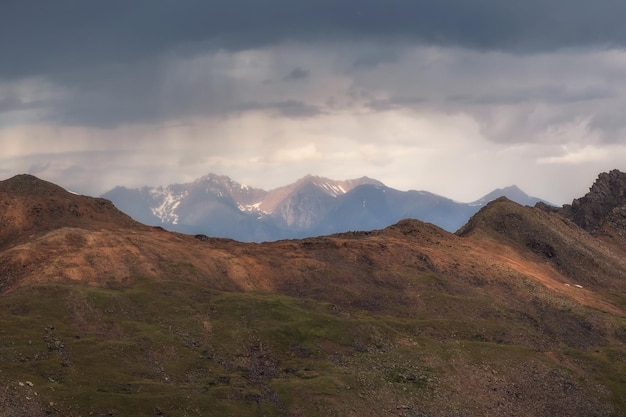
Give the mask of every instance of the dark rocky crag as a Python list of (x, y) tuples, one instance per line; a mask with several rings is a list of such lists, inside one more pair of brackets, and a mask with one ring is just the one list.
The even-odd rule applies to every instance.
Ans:
[(597, 234), (601, 229), (603, 225), (608, 225), (615, 229), (622, 237), (626, 236), (626, 174), (616, 169), (606, 173), (601, 173), (586, 195), (573, 201), (571, 205), (565, 205), (558, 212), (565, 217), (574, 221), (577, 225), (593, 234)]

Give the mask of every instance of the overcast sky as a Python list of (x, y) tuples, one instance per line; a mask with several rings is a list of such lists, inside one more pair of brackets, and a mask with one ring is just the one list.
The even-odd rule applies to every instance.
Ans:
[(342, 180), (366, 175), (400, 190), (426, 190), (462, 201), (473, 201), (495, 188), (516, 184), (530, 194), (561, 205), (585, 194), (599, 172), (616, 168), (626, 172), (626, 24), (625, 0), (528, 0), (521, 2), (495, 0), (137, 0), (5, 0), (0, 3), (0, 179), (27, 172), (81, 193), (96, 196), (119, 184), (130, 187), (187, 182), (209, 173), (226, 174), (236, 181), (265, 190), (288, 184), (309, 173)]

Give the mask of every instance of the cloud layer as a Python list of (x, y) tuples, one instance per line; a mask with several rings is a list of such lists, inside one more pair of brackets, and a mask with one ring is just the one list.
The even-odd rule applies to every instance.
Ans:
[(0, 177), (28, 171), (86, 194), (98, 194), (116, 185), (141, 186), (192, 180), (209, 172), (217, 172), (257, 187), (270, 188), (284, 185), (309, 172), (340, 179), (369, 175), (399, 189), (424, 189), (467, 201), (496, 188), (515, 183), (532, 194), (561, 204), (583, 194), (599, 172), (615, 168), (626, 170), (625, 121), (620, 112), (626, 105), (626, 28), (619, 19), (626, 11), (624, 2), (538, 1), (515, 3), (487, 0), (400, 1), (231, 1), (227, 2), (111, 1), (101, 5), (77, 1), (37, 2), (26, 0), (4, 4), (0, 16), (0, 48), (7, 53), (0, 63)]
[(174, 48), (191, 51), (203, 48), (234, 50), (255, 49), (282, 42), (286, 39), (307, 42), (363, 39), (440, 45), (472, 49), (523, 52), (549, 51), (562, 48), (600, 45), (625, 46), (626, 34), (622, 19), (626, 11), (626, 5), (620, 0), (600, 0), (593, 2), (578, 0), (528, 0), (524, 2), (504, 2), (496, 0), (476, 0), (469, 3), (464, 0), (367, 0), (300, 1), (272, 0), (261, 2), (254, 0), (205, 1), (191, 0), (176, 2), (165, 0), (111, 0), (104, 3), (85, 2), (80, 0), (59, 0), (52, 2), (25, 0), (5, 2), (0, 19), (0, 46), (3, 51), (13, 51), (0, 65), (0, 74), (20, 78), (26, 75), (46, 74), (73, 68), (148, 59), (159, 56)]

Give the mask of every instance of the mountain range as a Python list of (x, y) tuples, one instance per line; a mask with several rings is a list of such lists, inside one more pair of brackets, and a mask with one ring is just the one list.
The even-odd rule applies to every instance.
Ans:
[(292, 184), (269, 191), (253, 188), (237, 183), (228, 177), (210, 174), (190, 183), (132, 189), (119, 186), (105, 193), (102, 197), (111, 200), (118, 208), (144, 224), (161, 226), (171, 231), (229, 238), (242, 241), (271, 241), (283, 239), (301, 238), (355, 230), (369, 230), (383, 228), (406, 218), (413, 218), (432, 223), (452, 233), (466, 223), (469, 218), (488, 202), (502, 196), (523, 205), (533, 205), (543, 200), (529, 196), (515, 186), (495, 190), (478, 200), (470, 203), (462, 203), (425, 191), (400, 191), (386, 186), (380, 181), (366, 177), (342, 181), (309, 175)]
[(626, 415), (626, 174), (616, 170), (600, 174), (586, 195), (561, 208), (548, 205), (522, 206), (502, 196), (486, 204), (455, 234), (415, 219), (405, 219), (382, 229), (259, 243), (177, 233), (138, 223), (105, 199), (77, 195), (27, 174), (0, 182), (0, 415), (7, 416), (307, 416), (519, 416), (581, 416), (616, 417)]

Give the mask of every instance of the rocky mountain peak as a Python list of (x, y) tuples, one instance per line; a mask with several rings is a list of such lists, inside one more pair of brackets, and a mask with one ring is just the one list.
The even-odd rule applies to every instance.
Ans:
[(476, 206), (483, 206), (499, 197), (504, 196), (508, 198), (509, 200), (517, 202), (518, 204), (532, 206), (540, 202), (548, 203), (538, 198), (530, 196), (527, 194), (516, 185), (511, 185), (506, 187), (497, 189), (477, 200), (469, 204)]
[(217, 185), (229, 187), (243, 187), (242, 185), (233, 180), (229, 177), (225, 175), (221, 175), (210, 173), (210, 174), (203, 176), (193, 182), (195, 184), (211, 183)]
[(601, 173), (586, 195), (573, 201), (571, 205), (563, 205), (562, 214), (569, 218), (584, 229), (593, 233), (597, 232), (601, 225), (612, 218), (626, 206), (626, 174), (616, 169), (606, 173)]

